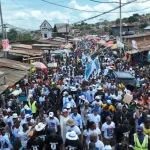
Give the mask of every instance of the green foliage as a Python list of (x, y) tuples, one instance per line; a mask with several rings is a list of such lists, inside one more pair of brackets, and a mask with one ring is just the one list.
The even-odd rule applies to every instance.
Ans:
[(138, 22), (139, 20), (140, 19), (136, 16), (131, 16), (128, 18), (128, 22), (131, 23)]
[(144, 22), (140, 24), (139, 27), (140, 28), (142, 29), (148, 26), (149, 24), (146, 22)]
[(120, 18), (116, 19), (115, 23), (118, 24), (120, 23), (120, 19), (118, 19)]
[(11, 28), (7, 34), (9, 41), (17, 41), (17, 40), (21, 41), (32, 40), (30, 33), (26, 32), (22, 33), (23, 32), (18, 32), (14, 29), (12, 27), (12, 30)]

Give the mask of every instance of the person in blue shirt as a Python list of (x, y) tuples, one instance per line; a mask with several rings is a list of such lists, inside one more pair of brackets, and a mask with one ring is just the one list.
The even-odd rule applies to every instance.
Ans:
[(77, 113), (79, 112), (78, 111), (77, 108), (73, 108), (73, 112), (70, 116), (75, 122), (76, 126), (78, 126), (81, 130), (83, 128), (81, 115)]

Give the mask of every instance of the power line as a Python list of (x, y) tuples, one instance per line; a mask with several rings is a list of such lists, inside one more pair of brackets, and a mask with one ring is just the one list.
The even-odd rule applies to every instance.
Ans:
[(41, 0), (47, 3), (61, 7), (62, 7), (73, 10), (86, 12), (99, 13), (101, 12), (98, 11), (94, 11), (86, 10), (82, 10), (70, 7), (58, 4), (48, 1), (44, 0)]
[[(51, 2), (50, 2), (46, 0), (41, 0), (47, 3), (49, 3), (53, 5), (56, 5), (57, 6), (66, 8), (78, 11), (88, 12), (89, 13), (103, 13), (105, 12), (94, 11), (86, 10), (82, 10), (70, 7), (66, 6), (65, 6)], [(149, 9), (150, 7), (148, 7), (143, 9), (131, 11), (123, 12), (121, 13), (127, 13), (132, 12), (141, 11), (147, 9)], [(112, 13), (120, 13), (118, 12), (109, 12)], [(123, 3), (121, 4), (125, 4), (127, 3)], [(144, 2), (146, 2), (145, 0)]]
[[(76, 24), (86, 21), (96, 18), (103, 15), (111, 12), (115, 10), (120, 8), (120, 6), (119, 6), (117, 7), (103, 13), (89, 18), (79, 21), (74, 24)], [(134, 1), (130, 1), (122, 5), (121, 6), (122, 7), (132, 3), (136, 1), (137, 0), (132, 0)]]
[[(90, 1), (98, 3), (114, 3), (118, 4), (120, 2), (114, 1), (106, 1), (108, 2), (94, 0), (90, 0)], [(120, 3), (123, 4), (125, 3)]]
[[(20, 8), (27, 14), (30, 16), (32, 15), (22, 7), (17, 3), (13, 0), (12, 0), (13, 2), (14, 3)], [(32, 17), (35, 19), (33, 16)]]

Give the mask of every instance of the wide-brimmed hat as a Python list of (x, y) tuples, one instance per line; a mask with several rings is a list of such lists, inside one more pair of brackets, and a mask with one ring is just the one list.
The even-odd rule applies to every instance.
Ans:
[(44, 129), (46, 125), (41, 122), (39, 122), (35, 127), (36, 132), (37, 131), (40, 131)]
[(66, 125), (71, 126), (75, 125), (75, 121), (71, 119), (68, 119), (66, 123)]
[(73, 131), (71, 132), (67, 132), (66, 137), (66, 139), (73, 140), (77, 140), (78, 139), (78, 135)]

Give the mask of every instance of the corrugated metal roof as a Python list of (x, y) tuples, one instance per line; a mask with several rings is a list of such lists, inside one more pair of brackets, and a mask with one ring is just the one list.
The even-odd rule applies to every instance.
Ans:
[(30, 64), (25, 63), (21, 63), (21, 62), (8, 59), (2, 59), (1, 57), (0, 62), (0, 67), (2, 67), (14, 69), (19, 70), (26, 71), (30, 69)]
[(150, 30), (150, 26), (146, 26), (148, 27), (144, 28), (144, 30)]
[[(26, 71), (22, 71), (9, 68), (1, 67), (0, 70), (1, 74), (0, 75), (0, 94), (4, 92), (8, 87), (13, 85), (20, 80), (26, 75), (29, 73)], [(4, 78), (5, 76), (6, 85), (2, 85), (4, 84)]]
[(121, 38), (126, 39), (134, 38), (143, 37), (150, 36), (150, 34), (138, 34), (136, 35), (124, 36)]

